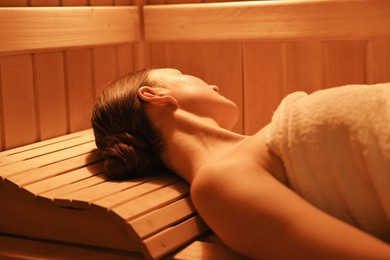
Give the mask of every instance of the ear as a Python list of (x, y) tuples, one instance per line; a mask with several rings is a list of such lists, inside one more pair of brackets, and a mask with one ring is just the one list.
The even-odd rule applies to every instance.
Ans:
[(158, 106), (177, 105), (177, 101), (175, 98), (168, 94), (164, 93), (157, 88), (153, 88), (148, 86), (143, 86), (138, 89), (137, 93), (140, 98), (144, 101), (149, 103), (150, 104)]

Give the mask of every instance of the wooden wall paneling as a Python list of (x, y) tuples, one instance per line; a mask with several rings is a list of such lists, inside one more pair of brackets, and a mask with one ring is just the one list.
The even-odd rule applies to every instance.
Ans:
[(114, 5), (114, 0), (89, 0), (90, 5), (93, 6), (110, 6)]
[(88, 0), (62, 0), (62, 5), (65, 6), (84, 6), (88, 5)]
[(219, 88), (222, 95), (231, 100), (239, 107), (240, 112), (239, 119), (233, 130), (234, 132), (243, 133), (243, 103), (242, 58), (241, 43), (211, 43), (206, 45), (207, 72), (206, 81), (209, 84), (217, 85)]
[(1, 68), (1, 57), (0, 60), (0, 151), (3, 151), (5, 148), (5, 140), (4, 121), (4, 115), (3, 100), (2, 89), (3, 89), (2, 85)]
[(91, 54), (91, 49), (80, 49), (78, 50), (70, 50), (66, 51), (66, 70), (68, 101), (68, 117), (69, 131), (74, 132), (91, 127), (90, 124), (90, 116), (93, 100), (93, 86)]
[(63, 52), (49, 52), (45, 53), (33, 54), (35, 81), (35, 87), (36, 95), (38, 116), (37, 114), (39, 134), (38, 135), (40, 140), (42, 140), (65, 134), (67, 133), (67, 114), (66, 101), (65, 84), (64, 71)]
[(324, 81), (323, 85), (325, 88), (339, 86), (347, 84), (362, 84), (366, 83), (366, 45), (367, 47), (366, 41), (332, 41), (324, 43)]
[[(71, 132), (76, 132), (91, 127), (90, 118), (93, 101), (94, 89), (93, 85), (92, 64), (92, 56), (91, 54), (92, 50), (88, 48), (81, 48), (83, 49), (66, 50), (65, 55), (66, 88), (68, 100), (67, 99), (68, 131)], [(62, 6), (88, 6), (88, 0), (62, 0)]]
[[(177, 40), (188, 41), (214, 40), (218, 41), (229, 40), (246, 40), (311, 39), (315, 40), (324, 39), (359, 39), (369, 37), (390, 37), (389, 17), (390, 4), (389, 0), (372, 0), (360, 1), (340, 0), (338, 1), (259, 1), (228, 3), (217, 3), (205, 5), (192, 4), (160, 6), (146, 6), (144, 10), (146, 29), (146, 39), (150, 41), (173, 41)], [(180, 3), (195, 2), (199, 1), (184, 1)], [(172, 0), (166, 1), (171, 4)]]
[(34, 85), (32, 63), (32, 57), (29, 53), (24, 55), (4, 56), (0, 57), (1, 83), (2, 89), (3, 107), (5, 144), (5, 148), (7, 149), (23, 145), (37, 141), (36, 102), (35, 104)]
[(134, 62), (134, 54), (133, 47), (135, 47), (131, 44), (124, 44), (126, 45), (121, 45), (116, 47), (116, 51), (117, 65), (116, 63), (117, 71), (117, 75), (120, 76), (132, 71), (135, 69)]
[(175, 68), (181, 70), (181, 72), (185, 74), (189, 74), (195, 76), (204, 80), (207, 74), (206, 71), (206, 56), (205, 43), (185, 43), (173, 43), (167, 44), (166, 48), (167, 52), (167, 66), (171, 68)]
[(390, 38), (383, 39), (377, 39), (369, 40), (368, 44), (367, 57), (367, 82), (371, 84), (379, 83), (390, 82)]
[(115, 46), (107, 46), (103, 47), (97, 47), (93, 49), (93, 64), (94, 94), (98, 94), (104, 86), (116, 78), (117, 78), (116, 57), (116, 50)]
[(152, 5), (165, 4), (165, 0), (147, 0), (147, 4), (150, 5)]
[(35, 7), (42, 6), (42, 7), (49, 6), (59, 6), (60, 4), (60, 0), (30, 0), (30, 2), (31, 6)]
[(151, 67), (156, 68), (165, 68), (170, 66), (168, 66), (167, 55), (167, 44), (163, 43), (151, 43), (149, 44), (150, 52), (150, 59)]
[(262, 127), (271, 121), (273, 112), (277, 107), (281, 100), (283, 95), (283, 43), (279, 42), (252, 42), (243, 44), (244, 91), (244, 129), (246, 134), (252, 134), (256, 132)]
[(284, 44), (284, 93), (282, 94), (286, 95), (295, 91), (304, 91), (309, 93), (322, 88), (322, 68), (323, 62), (322, 41), (289, 41)]
[(3, 7), (24, 7), (28, 5), (28, 0), (0, 0), (0, 6)]
[(133, 1), (132, 3), (132, 0), (114, 0), (115, 5), (120, 6), (132, 5)]

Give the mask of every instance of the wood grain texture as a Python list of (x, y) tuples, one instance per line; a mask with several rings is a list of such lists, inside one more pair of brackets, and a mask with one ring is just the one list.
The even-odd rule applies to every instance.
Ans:
[(147, 41), (155, 42), (160, 41), (190, 41), (213, 40), (249, 40), (260, 39), (269, 40), (282, 38), (287, 39), (353, 39), (365, 37), (377, 37), (390, 36), (390, 2), (386, 0), (373, 0), (357, 1), (351, 0), (329, 1), (304, 1), (263, 1), (224, 3), (173, 5), (145, 6), (144, 10), (145, 24), (145, 37)]
[(1, 8), (0, 11), (0, 44), (0, 54), (31, 51), (44, 50), (56, 48), (66, 48), (95, 45), (102, 45), (124, 43), (137, 41), (139, 38), (139, 15), (137, 7), (44, 7), (37, 7), (35, 8)]
[(374, 39), (369, 41), (367, 47), (367, 81), (372, 84), (379, 83), (390, 82), (390, 38), (384, 38), (382, 39)]
[(36, 101), (34, 91), (34, 85), (32, 65), (32, 59), (31, 55), (25, 54), (26, 55), (8, 56), (0, 57), (0, 68), (3, 104), (3, 108), (5, 143), (5, 148), (8, 149), (37, 141), (38, 140), (36, 110)]

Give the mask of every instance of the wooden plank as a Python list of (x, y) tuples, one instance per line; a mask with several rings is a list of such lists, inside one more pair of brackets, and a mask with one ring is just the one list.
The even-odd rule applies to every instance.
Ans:
[(348, 84), (362, 84), (366, 83), (366, 41), (333, 41), (331, 42), (326, 42), (324, 48), (324, 81), (323, 86), (326, 88), (345, 85)]
[(277, 42), (253, 42), (243, 44), (244, 74), (244, 110), (245, 116), (244, 121), (246, 134), (251, 134), (255, 133), (271, 121), (273, 112), (277, 107), (283, 95), (283, 43)]
[(20, 55), (0, 57), (0, 69), (3, 104), (4, 127), (5, 141), (5, 148), (8, 149), (37, 141), (37, 132), (36, 109), (33, 78), (32, 59), (31, 55), (26, 54), (24, 55)]
[(69, 130), (73, 132), (92, 127), (90, 126), (90, 118), (93, 100), (93, 82), (91, 54), (90, 49), (84, 49), (72, 50), (65, 51), (66, 71), (66, 87), (68, 98), (68, 112)]
[(115, 47), (111, 46), (95, 48), (93, 50), (93, 68), (94, 82), (95, 94), (99, 93), (103, 87), (109, 83), (117, 77), (116, 60), (116, 52)]
[(368, 42), (367, 59), (367, 82), (371, 84), (380, 83), (390, 82), (390, 38), (386, 38), (384, 39), (373, 39)]
[(35, 87), (37, 98), (39, 129), (39, 139), (42, 140), (65, 134), (67, 130), (66, 99), (65, 88), (64, 69), (63, 56), (62, 52), (49, 52), (45, 53), (33, 54), (35, 77)]
[(58, 161), (64, 160), (81, 154), (88, 153), (95, 149), (96, 149), (96, 145), (92, 142), (87, 143), (73, 147), (48, 154), (33, 158), (29, 160), (23, 161), (18, 163), (16, 167), (15, 164), (9, 164), (1, 167), (1, 174), (0, 178), (3, 180), (24, 171), (30, 170), (54, 163)]
[(3, 7), (23, 7), (28, 5), (28, 0), (0, 0), (0, 6)]
[(217, 259), (232, 260), (238, 260), (243, 259), (241, 260), (248, 259), (236, 253), (232, 250), (225, 246), (207, 242), (198, 241), (194, 241), (189, 245), (182, 249), (177, 253), (172, 255), (172, 259), (179, 260), (188, 260), (193, 259), (212, 260)]
[(189, 188), (187, 183), (183, 182), (179, 182), (172, 185), (163, 188), (151, 193), (145, 195), (126, 203), (113, 208), (110, 212), (113, 216), (121, 219), (130, 220), (134, 218), (138, 217), (151, 211), (158, 207), (161, 207), (169, 204), (177, 200), (186, 196), (189, 192)]
[[(2, 40), (0, 43), (0, 55), (10, 53), (32, 51), (44, 50), (56, 48), (64, 48), (97, 45), (115, 44), (138, 41), (139, 37), (139, 15), (138, 8), (133, 7), (37, 7), (35, 8), (4, 8), (0, 9), (0, 37)], [(14, 30), (8, 30), (11, 26)]]
[(116, 250), (109, 250), (98, 247), (88, 247), (69, 243), (30, 238), (20, 236), (0, 234), (0, 258), (3, 259), (78, 259), (82, 256), (83, 259), (98, 259), (102, 260), (106, 259), (119, 260), (129, 260), (144, 259), (140, 254)]
[(41, 142), (35, 143), (42, 145), (33, 149), (31, 148), (24, 151), (16, 152), (18, 153), (13, 153), (7, 156), (0, 157), (0, 167), (8, 164), (22, 161), (39, 156), (67, 148), (79, 145), (85, 143), (89, 142), (94, 141), (94, 136), (90, 134), (88, 135), (79, 135), (71, 136), (67, 139), (59, 139), (59, 141), (54, 141), (51, 139), (52, 142), (47, 142), (44, 146)]
[(32, 6), (37, 7), (41, 6), (42, 7), (55, 6), (59, 6), (60, 4), (60, 0), (30, 0), (31, 7)]
[(170, 175), (161, 176), (136, 186), (128, 188), (112, 194), (103, 197), (97, 200), (90, 201), (92, 202), (92, 206), (98, 206), (99, 209), (103, 208), (109, 210), (114, 207), (136, 198), (151, 192), (169, 185), (180, 180), (176, 176)]
[(208, 231), (208, 227), (206, 225), (199, 216), (195, 216), (175, 226), (165, 229), (164, 231), (144, 240), (143, 243), (147, 250), (145, 254), (149, 254), (152, 259), (156, 259), (161, 257), (175, 250), (189, 242), (195, 238)]
[[(35, 183), (42, 180), (64, 173), (68, 171), (83, 167), (87, 165), (95, 162), (100, 160), (101, 156), (95, 150), (94, 152), (80, 155), (64, 160), (47, 165), (11, 176), (4, 181), (11, 182), (21, 188), (29, 184)], [(13, 166), (17, 168), (17, 165)]]
[(179, 69), (182, 73), (191, 75), (202, 79), (206, 79), (206, 66), (205, 68), (206, 60), (206, 49), (204, 43), (189, 43), (177, 43), (167, 44), (166, 48), (167, 54), (167, 67)]
[(50, 190), (39, 194), (38, 195), (37, 199), (43, 201), (49, 202), (54, 201), (54, 199), (64, 195), (67, 194), (93, 186), (103, 182), (107, 181), (107, 176), (104, 174), (97, 174), (99, 175), (92, 176), (88, 178), (84, 178), (75, 182), (70, 183), (55, 189)]
[(207, 83), (218, 86), (222, 95), (231, 100), (238, 106), (240, 113), (238, 121), (236, 125), (232, 130), (239, 133), (244, 133), (243, 118), (243, 102), (242, 59), (242, 52), (241, 44), (233, 43), (211, 43), (206, 45), (207, 59)]
[(116, 66), (117, 70), (117, 75), (120, 76), (130, 72), (134, 70), (135, 67), (134, 62), (134, 53), (133, 48), (135, 47), (131, 44), (126, 44), (124, 45), (120, 45), (116, 47), (116, 58), (117, 56), (116, 62), (117, 62)]
[(227, 3), (174, 5), (144, 6), (145, 28), (145, 39), (150, 42), (167, 41), (240, 40), (267, 39), (353, 39), (365, 37), (379, 37), (390, 36), (390, 2), (386, 0), (367, 0), (363, 1), (349, 0), (334, 1), (330, 0), (300, 0), (296, 1), (263, 1)]
[(128, 222), (131, 226), (135, 233), (142, 239), (144, 239), (149, 236), (166, 228), (184, 220), (189, 217), (195, 213), (195, 209), (191, 201), (190, 197), (186, 197), (164, 207), (151, 212), (131, 221)]
[(117, 182), (113, 181), (109, 181), (99, 184), (90, 187), (60, 196), (54, 199), (54, 205), (62, 207), (71, 207), (81, 209), (85, 209), (89, 207), (92, 202), (94, 201), (130, 188), (141, 184), (150, 180), (150, 178), (143, 178), (129, 181)]
[(95, 176), (103, 172), (103, 164), (104, 163), (101, 162), (85, 167), (71, 171), (60, 174), (44, 180), (27, 185), (23, 186), (23, 190), (25, 190), (30, 193), (36, 195), (58, 188), (90, 177)]
[(296, 42), (289, 42), (285, 43), (285, 49), (284, 79), (284, 96), (295, 91), (303, 91), (310, 93), (322, 88), (323, 53), (322, 42), (318, 41), (298, 41)]
[(50, 139), (23, 146), (15, 148), (0, 152), (1, 163), (3, 159), (4, 161), (4, 157), (11, 156), (19, 156), (16, 154), (27, 152), (35, 149), (39, 149), (48, 145), (54, 144), (73, 139), (81, 138), (85, 135), (89, 136), (93, 135), (91, 128), (86, 130), (74, 133), (65, 135)]

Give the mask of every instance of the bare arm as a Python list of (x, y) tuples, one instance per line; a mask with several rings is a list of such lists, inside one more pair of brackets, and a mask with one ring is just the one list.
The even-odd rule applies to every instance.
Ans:
[(237, 251), (251, 258), (257, 258), (276, 259), (298, 257), (302, 259), (390, 259), (390, 246), (376, 238), (317, 209), (278, 181), (265, 170), (256, 166), (248, 166), (244, 168), (240, 165), (248, 165), (247, 161), (240, 164), (234, 163), (221, 163), (208, 169), (192, 183), (192, 198), (199, 213), (220, 238), (228, 245)]

